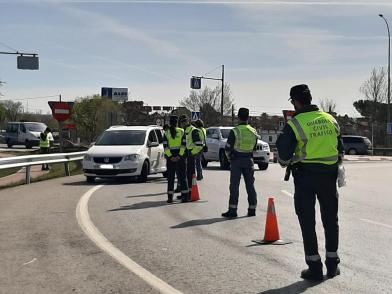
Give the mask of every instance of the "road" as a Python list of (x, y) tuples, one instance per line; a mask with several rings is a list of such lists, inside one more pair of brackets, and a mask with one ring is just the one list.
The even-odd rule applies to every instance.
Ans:
[[(148, 273), (182, 293), (323, 293), (392, 293), (392, 252), (390, 248), (392, 233), (390, 190), (388, 185), (392, 162), (346, 163), (348, 186), (340, 190), (340, 212), (341, 244), (340, 249), (342, 276), (319, 283), (310, 283), (300, 279), (299, 274), (304, 265), (303, 247), (298, 223), (293, 206), (293, 184), (282, 182), (283, 170), (273, 163), (268, 170), (256, 172), (256, 186), (259, 201), (257, 216), (253, 218), (245, 217), (247, 210), (246, 195), (242, 184), (239, 211), (240, 217), (231, 221), (219, 217), (228, 207), (228, 172), (219, 170), (214, 164), (205, 171), (205, 180), (198, 184), (202, 200), (196, 203), (177, 203), (170, 205), (165, 202), (166, 182), (158, 176), (151, 178), (147, 184), (107, 182), (99, 182), (95, 185), (87, 185), (82, 176), (74, 176), (0, 191), (0, 293), (159, 293), (157, 284), (148, 280)], [(282, 238), (294, 242), (284, 246), (256, 246), (250, 240), (263, 237), (268, 197), (274, 197)], [(324, 255), (322, 225), (318, 220), (318, 229), (320, 254)], [(81, 199), (87, 200), (89, 217), (83, 216), (83, 205), (78, 204)], [(79, 224), (86, 229), (90, 220), (96, 230), (87, 230), (89, 236), (83, 232)], [(141, 267), (148, 272), (141, 273), (142, 278), (134, 274)], [(141, 266), (136, 269), (129, 264), (133, 261)]]
[(29, 149), (28, 149), (23, 145), (16, 145), (11, 148), (8, 148), (6, 144), (0, 144), (0, 152), (13, 152), (11, 153), (20, 152), (28, 152), (33, 151), (38, 149), (40, 147), (36, 147)]

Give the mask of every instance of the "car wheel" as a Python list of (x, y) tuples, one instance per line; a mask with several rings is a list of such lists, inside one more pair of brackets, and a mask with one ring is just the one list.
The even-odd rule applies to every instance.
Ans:
[(204, 155), (202, 155), (201, 160), (201, 164), (203, 168), (207, 167), (208, 163), (208, 162), (204, 157)]
[(259, 169), (262, 170), (267, 170), (268, 169), (268, 165), (270, 164), (267, 163), (259, 163), (258, 166)]
[(94, 183), (95, 181), (95, 177), (91, 176), (87, 176), (86, 179), (87, 182), (90, 183)]
[(149, 172), (149, 165), (147, 161), (144, 161), (142, 168), (141, 173), (137, 178), (137, 182), (141, 183), (145, 183), (147, 180), (147, 179)]
[(32, 143), (27, 140), (26, 139), (25, 145), (26, 149), (31, 149), (32, 147)]
[(351, 155), (356, 155), (357, 154), (357, 150), (353, 148), (352, 148), (348, 150), (348, 154)]
[(221, 150), (220, 153), (219, 157), (220, 165), (221, 169), (222, 169), (226, 170), (230, 168), (230, 164), (228, 160), (224, 151), (225, 150)]

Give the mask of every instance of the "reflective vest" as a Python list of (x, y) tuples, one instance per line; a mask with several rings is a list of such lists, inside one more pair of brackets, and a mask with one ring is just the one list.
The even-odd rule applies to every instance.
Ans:
[(338, 148), (337, 150), (338, 140), (337, 138), (340, 134), (339, 126), (334, 117), (327, 113), (320, 111), (311, 111), (313, 112), (300, 113), (287, 122), (293, 130), (298, 142), (296, 147), (295, 154), (292, 161), (294, 162), (311, 163), (317, 163), (329, 165), (335, 164), (338, 160)]
[(202, 127), (203, 128), (198, 128), (199, 132), (199, 136), (203, 143), (203, 145), (206, 145), (206, 129)]
[(252, 153), (257, 142), (257, 133), (255, 129), (249, 125), (238, 125), (233, 129), (235, 137), (235, 141), (234, 148), (235, 151), (245, 153)]
[[(195, 155), (199, 153), (203, 150), (203, 143), (202, 141), (194, 142), (192, 137), (192, 133), (194, 130), (198, 130), (199, 131), (198, 129), (191, 125), (187, 127), (185, 131), (186, 135), (186, 146), (189, 151), (190, 149), (191, 154), (194, 155)], [(199, 138), (200, 136), (200, 131), (199, 133)], [(202, 138), (199, 139), (202, 140)]]
[(165, 155), (169, 157), (171, 157), (173, 152), (178, 152), (179, 156), (183, 156), (185, 151), (185, 147), (182, 141), (184, 133), (184, 130), (180, 128), (176, 128), (176, 134), (175, 138), (172, 138), (170, 130), (166, 130), (165, 134), (168, 141), (168, 146), (164, 148)]
[(49, 148), (50, 146), (49, 133), (45, 134), (44, 132), (43, 135), (46, 135), (46, 139), (44, 141), (41, 136), (43, 134), (40, 134), (40, 148)]

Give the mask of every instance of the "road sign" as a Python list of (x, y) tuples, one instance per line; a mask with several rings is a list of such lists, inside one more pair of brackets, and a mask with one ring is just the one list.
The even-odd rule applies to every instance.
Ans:
[(71, 102), (65, 102), (49, 101), (48, 103), (52, 111), (52, 114), (54, 118), (58, 121), (65, 121), (71, 117), (73, 105), (75, 103)]
[(192, 77), (191, 80), (191, 88), (194, 89), (201, 89), (201, 78), (197, 77)]
[(38, 70), (39, 68), (39, 61), (38, 56), (18, 56), (17, 59), (17, 67), (18, 69), (29, 70)]
[(392, 123), (387, 123), (387, 134), (392, 134)]
[(285, 123), (286, 122), (294, 117), (295, 113), (295, 111), (293, 110), (283, 110), (283, 114), (285, 119)]
[(191, 120), (194, 121), (200, 119), (201, 119), (201, 114), (200, 112), (196, 112), (192, 111), (191, 116)]

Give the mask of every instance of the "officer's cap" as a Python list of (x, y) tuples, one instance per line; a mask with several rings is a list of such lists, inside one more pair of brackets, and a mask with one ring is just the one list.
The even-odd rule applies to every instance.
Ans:
[(240, 108), (238, 112), (238, 115), (239, 119), (243, 120), (247, 120), (249, 117), (249, 109), (245, 108)]
[(184, 123), (188, 122), (188, 116), (184, 114), (180, 116), (179, 121), (180, 123)]
[(301, 84), (299, 85), (293, 86), (290, 91), (290, 98), (288, 99), (297, 100), (306, 103), (310, 103), (312, 100), (312, 98), (309, 87), (305, 84)]

